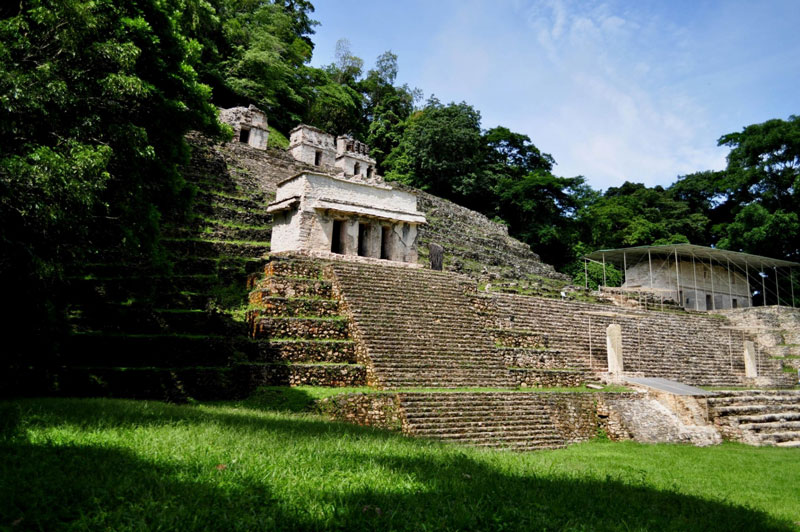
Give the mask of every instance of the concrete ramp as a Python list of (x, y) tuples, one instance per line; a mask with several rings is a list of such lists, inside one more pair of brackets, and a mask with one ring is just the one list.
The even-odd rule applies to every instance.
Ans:
[(677, 395), (699, 396), (714, 395), (713, 393), (703, 389), (691, 386), (675, 381), (662, 378), (630, 377), (624, 377), (625, 381), (634, 384)]

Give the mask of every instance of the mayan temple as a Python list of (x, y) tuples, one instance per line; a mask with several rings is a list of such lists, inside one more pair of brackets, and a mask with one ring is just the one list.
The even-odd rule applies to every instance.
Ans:
[[(789, 305), (753, 306), (749, 272), (769, 267), (790, 272), (795, 263), (689, 245), (599, 250), (585, 260), (621, 268), (625, 282), (593, 292), (572, 284), (500, 225), (477, 213), (428, 193), (382, 179), (365, 143), (302, 124), (291, 131), (288, 149), (267, 148), (269, 118), (253, 106), (222, 110), (221, 117), (234, 129), (234, 139), (223, 145), (192, 134), (193, 157), (184, 174), (198, 189), (195, 219), (171, 227), (166, 242), (177, 271), (167, 279), (101, 266), (74, 285), (73, 334), (67, 347), (71, 360), (59, 376), (60, 391), (142, 398), (210, 398), (243, 397), (261, 385), (368, 386), (383, 393), (353, 393), (331, 397), (322, 407), (336, 419), (473, 445), (524, 450), (561, 447), (606, 433), (612, 439), (709, 445), (729, 438), (756, 445), (800, 446), (800, 391), (783, 390), (796, 384), (800, 356), (800, 313)], [(212, 297), (242, 309), (232, 315), (209, 305)], [(787, 295), (793, 285), (776, 286)], [(572, 393), (587, 387), (596, 393)]]

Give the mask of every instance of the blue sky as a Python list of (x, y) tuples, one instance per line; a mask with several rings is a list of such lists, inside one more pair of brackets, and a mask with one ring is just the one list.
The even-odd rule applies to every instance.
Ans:
[(442, 102), (465, 101), (480, 110), (484, 129), (501, 125), (530, 136), (537, 146), (557, 159), (556, 173), (565, 176), (584, 175), (593, 187), (603, 189), (629, 181), (666, 185), (687, 172), (724, 167), (727, 149), (715, 146), (720, 135), (740, 130), (747, 125), (800, 113), (800, 0), (689, 1), (453, 0), (316, 0), (314, 18), (322, 23), (316, 29), (313, 64), (319, 66), (333, 62), (336, 40), (349, 39), (352, 52), (372, 67), (377, 56), (388, 49), (399, 55), (399, 82), (422, 89), (426, 97), (434, 93)]

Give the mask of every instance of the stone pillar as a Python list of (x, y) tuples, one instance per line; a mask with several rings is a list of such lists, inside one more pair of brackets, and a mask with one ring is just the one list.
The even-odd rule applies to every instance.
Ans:
[(758, 377), (756, 351), (754, 342), (750, 341), (744, 341), (744, 353), (745, 375), (748, 378), (753, 378)]
[(404, 232), (404, 240), (406, 249), (405, 254), (404, 261), (410, 263), (416, 263), (418, 259), (417, 245), (418, 231), (418, 226), (415, 224), (407, 224), (408, 232)]
[(442, 246), (436, 243), (429, 243), (429, 255), (431, 267), (432, 270), (442, 271), (443, 267), (443, 260), (444, 250)]
[(367, 236), (368, 240), (366, 248), (368, 257), (376, 258), (380, 258), (381, 251), (382, 227), (376, 222), (370, 222), (368, 231), (367, 232)]
[(390, 235), (389, 256), (389, 260), (401, 262), (404, 261), (405, 254), (404, 245), (402, 238), (402, 226), (406, 224), (396, 224), (391, 227)]
[(607, 328), (607, 347), (608, 369), (609, 373), (615, 374), (619, 374), (624, 371), (623, 360), (622, 341), (621, 326), (618, 324), (610, 324)]
[(346, 255), (358, 255), (358, 245), (359, 225), (357, 220), (353, 219), (349, 219), (343, 222), (342, 245), (343, 253)]

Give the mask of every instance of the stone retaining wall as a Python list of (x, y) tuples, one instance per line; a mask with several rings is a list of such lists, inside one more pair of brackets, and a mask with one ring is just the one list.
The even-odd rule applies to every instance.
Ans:
[(317, 408), (321, 412), (336, 420), (343, 421), (355, 424), (397, 431), (401, 431), (404, 417), (396, 393), (355, 393), (334, 396), (318, 401)]
[(512, 385), (524, 388), (530, 387), (537, 388), (568, 387), (578, 387), (586, 382), (586, 374), (578, 371), (560, 370), (546, 370), (519, 368), (511, 368), (510, 372)]
[[(526, 337), (519, 332), (527, 331), (528, 337), (541, 337), (547, 349), (518, 348), (510, 351), (518, 361), (527, 355), (531, 363), (525, 365), (541, 369), (564, 368), (596, 372), (607, 372), (606, 328), (613, 323), (621, 326), (624, 372), (640, 372), (647, 376), (666, 378), (695, 385), (727, 386), (744, 384), (744, 340), (750, 339), (749, 335), (732, 330), (728, 320), (719, 316), (701, 316), (692, 314), (625, 310), (605, 305), (505, 294), (475, 297), (475, 308), (497, 340), (508, 341), (507, 336), (517, 334), (520, 343)], [(774, 381), (775, 386), (782, 384), (786, 379), (779, 362), (759, 352), (758, 369), (760, 376)], [(497, 333), (498, 329), (505, 329), (505, 337)]]
[(259, 386), (296, 386), (307, 385), (311, 386), (344, 387), (359, 386), (363, 385), (366, 375), (365, 367), (361, 365), (347, 364), (331, 364), (322, 365), (304, 364), (254, 364), (249, 366), (248, 378), (252, 388)]

